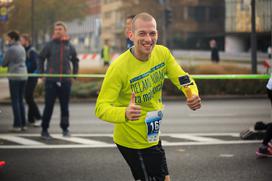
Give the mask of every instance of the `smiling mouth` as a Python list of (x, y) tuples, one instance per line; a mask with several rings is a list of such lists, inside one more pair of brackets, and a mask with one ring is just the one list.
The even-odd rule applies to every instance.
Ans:
[(143, 44), (143, 47), (147, 48), (151, 48), (153, 44)]

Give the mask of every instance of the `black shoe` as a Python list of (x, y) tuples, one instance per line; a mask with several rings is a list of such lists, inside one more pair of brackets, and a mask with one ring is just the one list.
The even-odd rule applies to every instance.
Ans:
[(63, 130), (63, 137), (70, 137), (71, 135), (69, 130), (67, 129), (65, 130)]
[(47, 140), (53, 139), (52, 138), (47, 130), (45, 132), (44, 129), (41, 133), (41, 138)]

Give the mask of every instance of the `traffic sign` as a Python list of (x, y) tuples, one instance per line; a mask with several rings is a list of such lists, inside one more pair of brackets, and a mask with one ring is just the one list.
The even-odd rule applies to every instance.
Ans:
[(0, 21), (7, 21), (8, 19), (8, 7), (4, 7), (6, 6), (0, 8)]

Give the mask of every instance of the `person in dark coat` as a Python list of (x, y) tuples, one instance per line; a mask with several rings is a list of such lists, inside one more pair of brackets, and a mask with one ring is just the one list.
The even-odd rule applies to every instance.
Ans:
[[(25, 99), (28, 106), (28, 112), (27, 116), (29, 124), (30, 125), (35, 127), (39, 127), (41, 124), (41, 115), (38, 107), (34, 99), (34, 92), (38, 81), (38, 77), (28, 77), (26, 84), (25, 91)], [(24, 47), (26, 52), (26, 62), (27, 70), (28, 74), (33, 74), (38, 72), (37, 70), (38, 58), (38, 54), (34, 47), (31, 44), (31, 39), (29, 35), (27, 34), (22, 34), (21, 37), (21, 43)]]
[(219, 63), (220, 59), (219, 55), (219, 51), (218, 50), (216, 41), (213, 39), (210, 41), (211, 53), (211, 61), (215, 63)]
[[(79, 67), (79, 60), (75, 49), (70, 42), (67, 33), (67, 27), (64, 22), (58, 21), (54, 25), (54, 32), (52, 40), (48, 42), (42, 50), (40, 54), (39, 63), (39, 72), (49, 74), (77, 74)], [(46, 77), (45, 82), (45, 107), (43, 112), (42, 123), (42, 128), (41, 137), (44, 139), (52, 139), (48, 131), (53, 110), (56, 98), (60, 98), (59, 99), (61, 110), (61, 115), (60, 126), (64, 137), (69, 137), (70, 133), (68, 128), (69, 126), (69, 100), (71, 91), (72, 79), (65, 77), (60, 76), (56, 77)], [(46, 69), (44, 66), (46, 60)], [(73, 68), (70, 67), (72, 63)]]

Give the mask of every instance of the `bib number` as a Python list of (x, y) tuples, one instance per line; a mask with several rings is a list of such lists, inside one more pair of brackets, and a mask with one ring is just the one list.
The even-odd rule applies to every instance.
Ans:
[(151, 111), (153, 112), (148, 112), (145, 120), (147, 128), (147, 138), (149, 143), (155, 142), (158, 141), (159, 138), (160, 128), (161, 121), (163, 116), (162, 111)]

